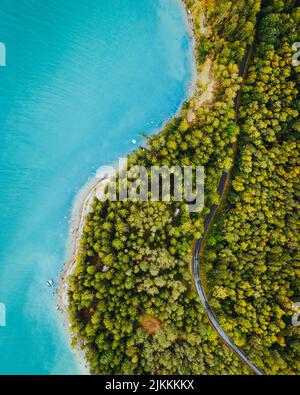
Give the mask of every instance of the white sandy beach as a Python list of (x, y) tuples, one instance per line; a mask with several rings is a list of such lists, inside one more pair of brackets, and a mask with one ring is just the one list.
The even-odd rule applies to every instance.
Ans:
[[(85, 216), (92, 210), (92, 206), (95, 196), (99, 196), (104, 187), (110, 179), (108, 178), (97, 179), (96, 177), (91, 180), (81, 189), (74, 202), (71, 216), (69, 237), (67, 251), (67, 262), (64, 268), (57, 290), (57, 307), (62, 316), (62, 322), (64, 327), (68, 333), (71, 341), (72, 339), (72, 334), (70, 330), (69, 313), (68, 308), (69, 304), (68, 299), (68, 290), (69, 286), (68, 282), (68, 278), (73, 272), (76, 266), (76, 258), (79, 252), (81, 238), (84, 226)], [(83, 374), (90, 374), (90, 370), (85, 357), (85, 352), (78, 346), (74, 350), (80, 369)]]

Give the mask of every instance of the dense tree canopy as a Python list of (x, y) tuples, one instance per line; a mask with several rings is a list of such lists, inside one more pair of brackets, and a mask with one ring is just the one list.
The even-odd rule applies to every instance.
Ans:
[(209, 241), (205, 258), (211, 296), (224, 327), (236, 342), (246, 350), (248, 355), (269, 373), (299, 373), (300, 366), (299, 355), (299, 329), (291, 325), (291, 316), (295, 313), (293, 309), (294, 302), (299, 300), (299, 172), (299, 132), (295, 126), (299, 117), (299, 93), (296, 81), (299, 70), (292, 65), (292, 46), (299, 36), (299, 26), (295, 17), (297, 11), (291, 7), (292, 3), (274, 2), (275, 6), (269, 6), (259, 26), (258, 41), (253, 61), (248, 73), (243, 91), (240, 118), (241, 133), (239, 139), (239, 153), (229, 203), (217, 223)]

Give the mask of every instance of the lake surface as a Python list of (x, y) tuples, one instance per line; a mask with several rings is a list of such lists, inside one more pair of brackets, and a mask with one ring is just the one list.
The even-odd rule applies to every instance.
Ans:
[(52, 278), (57, 284), (65, 256), (70, 212), (75, 196), (90, 176), (94, 175), (98, 167), (111, 164), (134, 149), (131, 139), (141, 142), (138, 132), (151, 134), (168, 118), (175, 114), (183, 99), (187, 98), (189, 85), (194, 73), (192, 47), (184, 8), (178, 0), (1, 0), (0, 13), (0, 41), (7, 45), (7, 66), (0, 69), (0, 301), (6, 305), (6, 327), (0, 327), (0, 374), (77, 374), (79, 370), (55, 305), (55, 287), (47, 288), (46, 281)]

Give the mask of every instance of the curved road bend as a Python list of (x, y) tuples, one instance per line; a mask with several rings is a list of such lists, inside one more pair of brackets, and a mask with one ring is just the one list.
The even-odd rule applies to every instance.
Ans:
[(201, 301), (205, 309), (206, 313), (213, 328), (218, 334), (222, 339), (232, 350), (255, 374), (260, 375), (264, 375), (264, 372), (255, 366), (247, 357), (235, 344), (232, 340), (227, 334), (221, 327), (218, 322), (207, 300), (201, 281), (199, 271), (199, 258), (198, 260), (199, 251), (201, 248), (203, 238), (196, 242), (196, 246), (194, 251), (193, 262), (193, 275), (195, 283), (196, 288)]
[[(211, 208), (211, 210), (204, 220), (204, 233), (201, 239), (197, 240), (195, 248), (193, 252), (193, 261), (192, 268), (195, 285), (201, 302), (205, 309), (206, 313), (213, 328), (227, 345), (242, 361), (245, 364), (257, 375), (264, 375), (264, 372), (255, 366), (247, 357), (242, 350), (238, 347), (221, 327), (218, 323), (217, 319), (212, 310), (208, 302), (201, 280), (199, 269), (199, 253), (202, 247), (203, 242), (205, 242), (210, 225), (219, 206), (215, 204)], [(221, 200), (226, 185), (229, 180), (230, 176), (228, 172), (223, 172), (219, 183), (218, 190)], [(239, 68), (239, 75), (242, 76), (245, 72), (251, 50), (251, 46), (248, 46), (246, 54)], [(236, 111), (238, 110), (239, 100), (238, 101), (239, 94), (235, 98)]]

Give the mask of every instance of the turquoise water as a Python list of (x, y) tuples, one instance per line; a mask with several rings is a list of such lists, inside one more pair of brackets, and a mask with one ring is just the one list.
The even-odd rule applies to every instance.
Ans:
[(182, 5), (176, 0), (24, 0), (1, 0), (0, 15), (0, 41), (7, 45), (7, 67), (0, 69), (0, 253), (0, 301), (7, 306), (6, 327), (0, 327), (0, 374), (75, 374), (79, 371), (55, 306), (55, 288), (47, 288), (46, 281), (52, 277), (57, 283), (64, 261), (71, 205), (78, 191), (100, 165), (108, 165), (134, 148), (130, 141), (133, 137), (140, 142), (139, 132), (152, 133), (169, 117), (175, 114), (182, 101), (186, 97), (193, 70), (193, 59), (186, 18)]

